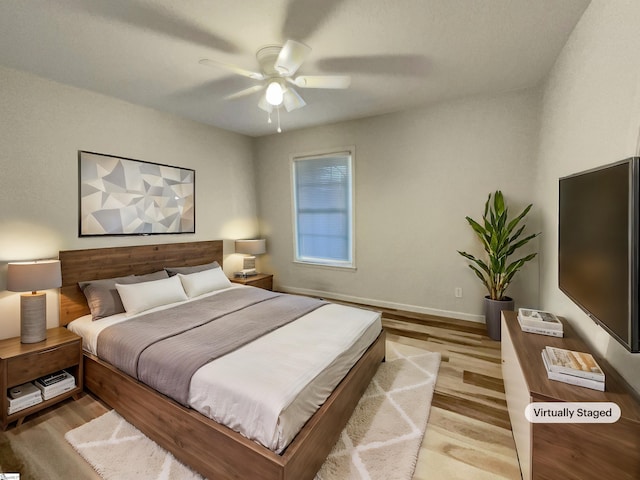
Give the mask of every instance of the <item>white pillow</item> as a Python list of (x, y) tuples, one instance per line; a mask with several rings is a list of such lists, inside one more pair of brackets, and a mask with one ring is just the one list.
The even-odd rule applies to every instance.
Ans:
[(179, 279), (175, 277), (170, 277), (165, 279), (134, 284), (120, 284), (116, 283), (116, 288), (119, 294), (125, 309), (128, 314), (138, 313), (155, 307), (181, 301), (188, 299), (186, 294)]
[(185, 274), (179, 273), (177, 274), (188, 297), (191, 298), (210, 292), (231, 287), (231, 283), (222, 270), (223, 269), (219, 267), (190, 274)]

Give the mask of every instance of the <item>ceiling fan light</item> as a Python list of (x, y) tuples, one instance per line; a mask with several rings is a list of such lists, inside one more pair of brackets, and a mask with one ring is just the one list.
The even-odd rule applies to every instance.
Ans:
[(266, 98), (266, 94), (263, 94), (260, 99), (258, 103), (258, 107), (268, 113), (270, 113), (274, 110), (274, 106), (269, 103)]
[(283, 103), (285, 108), (288, 112), (304, 107), (306, 103), (302, 97), (292, 88), (287, 88), (284, 93)]
[(278, 106), (283, 102), (284, 94), (282, 87), (279, 82), (273, 81), (268, 86), (266, 92), (266, 99), (268, 103), (274, 106)]

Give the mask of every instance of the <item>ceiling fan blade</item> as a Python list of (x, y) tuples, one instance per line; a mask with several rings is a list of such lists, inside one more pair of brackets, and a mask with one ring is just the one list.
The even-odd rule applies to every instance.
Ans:
[(296, 86), (303, 88), (313, 88), (336, 89), (345, 89), (349, 87), (351, 82), (351, 77), (347, 75), (329, 75), (325, 76), (298, 76), (293, 81)]
[(261, 97), (258, 103), (258, 107), (263, 110), (269, 113), (271, 113), (272, 112), (274, 107), (266, 100), (266, 93), (261, 96)]
[(284, 91), (284, 95), (283, 102), (285, 109), (289, 112), (303, 107), (307, 104), (304, 100), (293, 88), (289, 87)]
[(247, 96), (259, 91), (265, 88), (264, 85), (256, 85), (251, 87), (250, 87), (224, 97), (225, 100), (232, 100)]
[(247, 77), (258, 80), (262, 80), (266, 77), (261, 73), (250, 71), (237, 66), (214, 60), (206, 59), (202, 59), (198, 62), (201, 64), (216, 68), (221, 68), (226, 69), (234, 73)]
[(295, 73), (307, 57), (311, 51), (311, 48), (304, 44), (293, 40), (287, 40), (280, 52), (276, 60), (274, 67), (276, 71), (285, 76), (290, 76)]

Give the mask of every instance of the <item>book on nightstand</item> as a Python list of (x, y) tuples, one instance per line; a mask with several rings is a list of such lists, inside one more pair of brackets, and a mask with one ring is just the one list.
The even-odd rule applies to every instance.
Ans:
[[(53, 375), (37, 379), (35, 383), (37, 387), (41, 392), (44, 400), (49, 400), (49, 399), (74, 389), (76, 385), (74, 376), (63, 370)], [(47, 381), (47, 378), (50, 379), (55, 375), (55, 381), (51, 382), (51, 380)]]
[(8, 415), (9, 415), (38, 404), (44, 402), (41, 395), (38, 397), (33, 397), (29, 399), (17, 401), (8, 397), (8, 407), (7, 411)]
[(9, 415), (42, 402), (43, 399), (40, 391), (33, 383), (29, 382), (22, 385), (10, 388), (8, 391), (8, 413)]
[(255, 268), (247, 268), (249, 269), (244, 269), (238, 272), (234, 272), (234, 277), (239, 278), (247, 278), (252, 276), (256, 276), (258, 274)]
[(62, 381), (66, 380), (70, 376), (65, 370), (61, 370), (54, 373), (41, 377), (36, 380), (36, 384), (39, 384), (45, 386), (49, 386)]
[(569, 384), (588, 388), (600, 391), (605, 391), (605, 380), (596, 380), (574, 375), (563, 373), (561, 373), (551, 370), (550, 363), (546, 350), (541, 350), (542, 357), (547, 373), (548, 379), (563, 382)]
[(36, 397), (40, 395), (40, 392), (31, 381), (27, 383), (10, 388), (8, 392), (9, 396), (12, 400), (26, 400), (32, 397)]

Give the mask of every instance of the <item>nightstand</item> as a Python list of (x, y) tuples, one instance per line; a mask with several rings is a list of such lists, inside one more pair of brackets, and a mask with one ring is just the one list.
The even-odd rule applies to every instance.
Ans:
[[(82, 342), (81, 338), (65, 328), (59, 327), (47, 330), (47, 339), (41, 342), (30, 344), (22, 344), (19, 337), (0, 340), (0, 425), (4, 431), (10, 422), (17, 421), (17, 426), (21, 425), (25, 417), (46, 408), (72, 396), (77, 399), (83, 388)], [(63, 369), (75, 377), (77, 387), (55, 397), (9, 415), (7, 398), (9, 389)]]
[(269, 290), (273, 290), (273, 274), (264, 274), (260, 273), (252, 276), (244, 277), (234, 277), (230, 279), (232, 282), (240, 284), (252, 286)]

